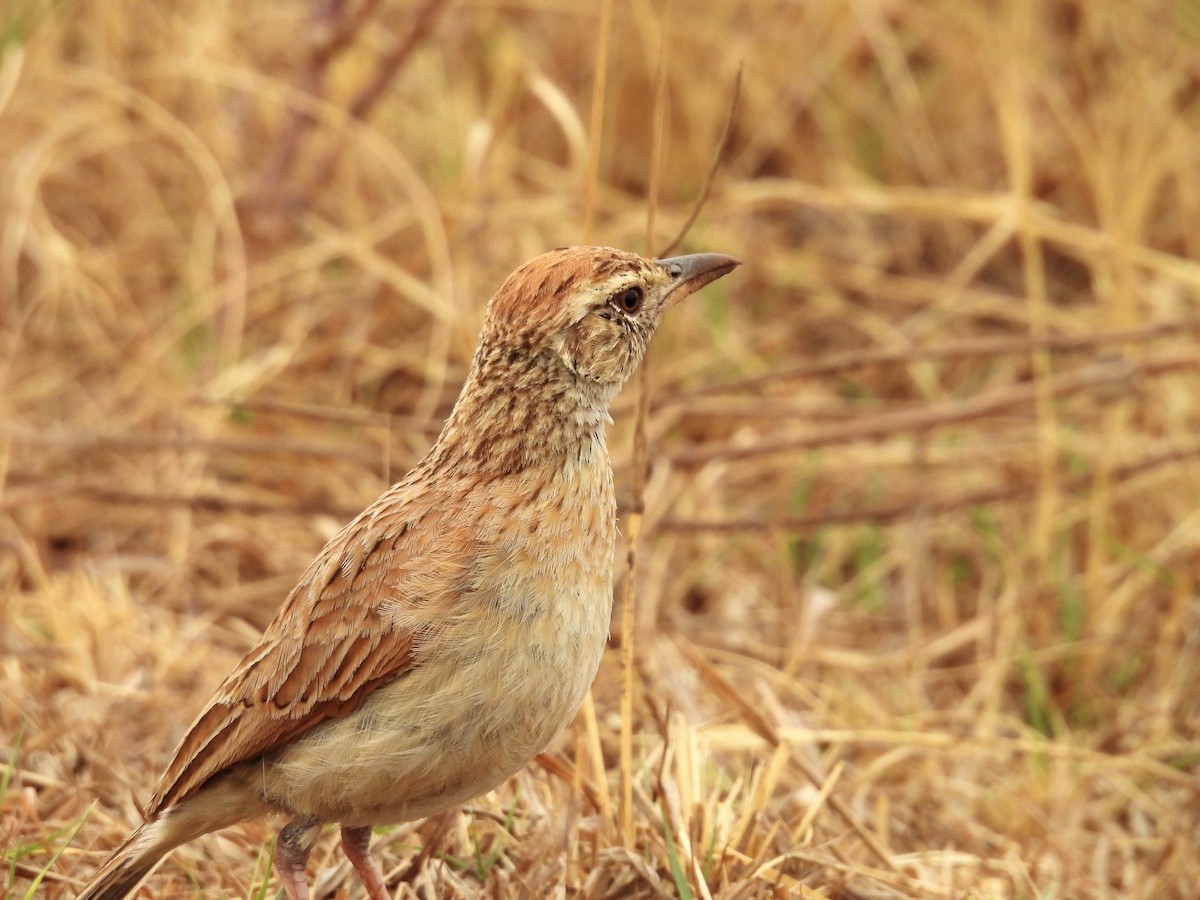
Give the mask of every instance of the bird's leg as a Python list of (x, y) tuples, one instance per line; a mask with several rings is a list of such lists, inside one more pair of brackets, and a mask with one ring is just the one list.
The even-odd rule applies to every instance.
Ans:
[(382, 874), (377, 864), (368, 851), (372, 833), (371, 826), (351, 827), (342, 826), (341, 831), (341, 840), (344, 853), (358, 874), (371, 900), (390, 900)]
[(274, 864), (285, 892), (289, 900), (308, 900), (309, 894), (306, 872), (307, 860), (320, 832), (320, 823), (308, 820), (298, 820), (290, 823), (280, 831), (276, 844), (274, 856)]

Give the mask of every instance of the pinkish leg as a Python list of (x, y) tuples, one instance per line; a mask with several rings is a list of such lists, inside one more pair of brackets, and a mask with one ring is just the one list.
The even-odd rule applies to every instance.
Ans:
[(341, 838), (343, 851), (358, 874), (371, 900), (391, 900), (381, 872), (377, 864), (368, 850), (372, 834), (371, 826), (361, 827), (341, 827)]
[(320, 824), (308, 821), (295, 821), (290, 823), (281, 830), (277, 839), (274, 857), (274, 864), (284, 890), (289, 900), (310, 900), (306, 874), (306, 866), (309, 855), (320, 832)]

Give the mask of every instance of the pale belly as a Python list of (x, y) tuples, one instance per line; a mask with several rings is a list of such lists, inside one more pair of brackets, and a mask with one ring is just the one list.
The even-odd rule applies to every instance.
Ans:
[(608, 635), (611, 600), (610, 575), (597, 579), (588, 575), (560, 593), (530, 604), (519, 604), (520, 616), (511, 609), (495, 609), (460, 625), (463, 641), (451, 637), (443, 650), (433, 650), (409, 673), (378, 690), (348, 718), (323, 724), (293, 744), (261, 771), (267, 800), (297, 816), (352, 825), (383, 824), (420, 818), (469, 800), (498, 786), (535, 756), (573, 719), (593, 679)]

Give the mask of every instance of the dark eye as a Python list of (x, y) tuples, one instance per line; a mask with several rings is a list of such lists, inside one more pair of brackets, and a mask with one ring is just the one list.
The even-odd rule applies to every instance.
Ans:
[(640, 287), (635, 286), (626, 289), (615, 295), (614, 300), (619, 309), (627, 313), (635, 313), (641, 308), (643, 301), (643, 293)]

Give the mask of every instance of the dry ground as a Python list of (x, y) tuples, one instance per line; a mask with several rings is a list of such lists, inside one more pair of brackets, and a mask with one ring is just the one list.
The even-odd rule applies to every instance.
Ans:
[[(609, 27), (599, 5), (561, 0), (271, 3), (265, 0), (6, 0), (0, 14), (0, 894), (67, 897), (125, 834), (178, 736), (326, 538), (428, 447), (462, 380), (487, 295), (516, 263), (548, 247), (585, 240), (655, 251), (679, 229), (704, 185), (740, 62), (746, 67), (724, 166), (684, 248), (735, 253), (747, 263), (668, 321), (651, 358), (645, 518), (633, 517), (635, 388), (619, 400), (613, 437), (628, 533), (638, 541), (632, 677), (622, 674), (622, 613), (590, 704), (541, 765), (446, 819), (381, 831), (375, 842), (398, 897), (1198, 897), (1200, 890), (1200, 18), (1196, 3), (1128, 0), (876, 0), (615, 2)], [(146, 897), (272, 897), (270, 826), (259, 822), (200, 840), (173, 855), (143, 889)], [(329, 834), (313, 858), (323, 896), (357, 896)]]

